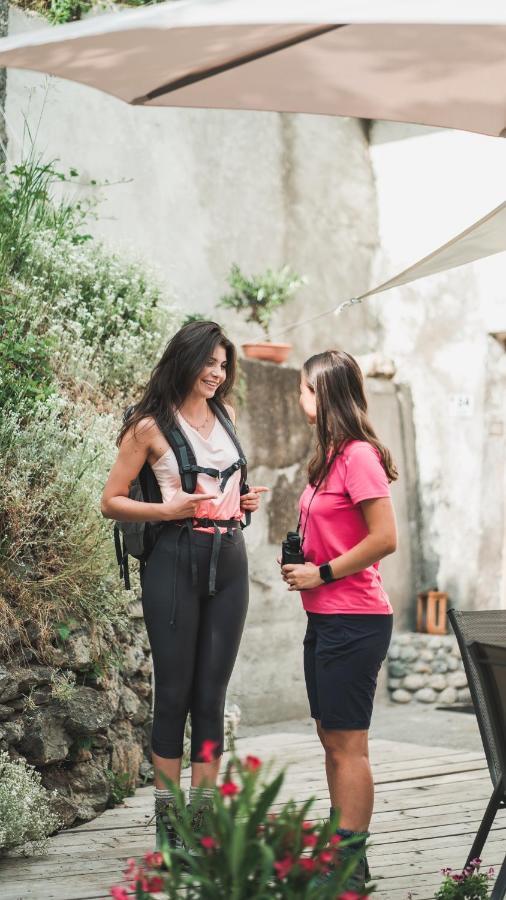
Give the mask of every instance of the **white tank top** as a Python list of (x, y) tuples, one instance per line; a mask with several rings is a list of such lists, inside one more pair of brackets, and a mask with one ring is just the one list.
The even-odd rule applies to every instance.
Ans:
[[(193, 448), (198, 465), (223, 471), (238, 460), (238, 452), (236, 447), (223, 425), (216, 416), (211, 433), (205, 438), (183, 418), (180, 413), (176, 412), (177, 425), (185, 434)], [(239, 468), (228, 480), (223, 493), (219, 489), (220, 480), (198, 472), (196, 493), (217, 493), (217, 499), (202, 502), (197, 508), (197, 516), (218, 519), (241, 519), (242, 515), (240, 508), (240, 487), (241, 471)], [(168, 502), (182, 485), (174, 451), (170, 448), (152, 465), (164, 502)], [(198, 529), (211, 532), (213, 528)]]

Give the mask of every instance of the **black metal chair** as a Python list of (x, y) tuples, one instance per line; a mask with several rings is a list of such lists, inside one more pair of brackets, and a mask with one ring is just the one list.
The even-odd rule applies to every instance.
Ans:
[[(450, 609), (448, 615), (459, 645), (493, 787), (493, 791), (465, 864), (480, 856), (498, 810), (506, 807), (506, 676), (501, 680), (503, 693), (502, 707), (489, 699), (491, 679), (484, 673), (489, 671), (487, 666), (477, 654), (475, 644), (494, 646), (495, 651), (503, 652), (506, 662), (506, 610), (464, 611)], [(504, 862), (494, 886), (491, 900), (502, 900), (506, 893), (506, 866)]]
[[(494, 790), (481, 826), (489, 813), (490, 821), (483, 839), (483, 844), (490, 829), (498, 808), (504, 805), (506, 768), (506, 645), (488, 644), (476, 641), (469, 645), (469, 652), (477, 671), (484, 697), (496, 746), (499, 751), (503, 774)], [(505, 856), (491, 895), (491, 900), (503, 900), (506, 893), (506, 856)]]

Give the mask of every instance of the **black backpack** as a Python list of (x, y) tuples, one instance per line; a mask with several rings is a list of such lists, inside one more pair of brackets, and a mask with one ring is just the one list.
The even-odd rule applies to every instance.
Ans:
[[(176, 457), (183, 490), (187, 493), (194, 493), (197, 485), (197, 477), (199, 473), (207, 474), (221, 479), (220, 486), (223, 491), (227, 481), (234, 472), (241, 468), (241, 494), (248, 492), (247, 475), (247, 462), (236, 433), (235, 428), (225, 407), (214, 400), (208, 400), (210, 407), (231, 438), (239, 454), (237, 461), (223, 472), (210, 468), (201, 467), (197, 463), (195, 452), (186, 434), (176, 425), (169, 429), (158, 422), (160, 428)], [(116, 522), (114, 528), (114, 540), (120, 578), (124, 579), (125, 589), (130, 590), (129, 564), (128, 557), (132, 556), (140, 562), (141, 575), (148, 558), (165, 523), (161, 522)], [(131, 484), (128, 497), (133, 500), (154, 503), (161, 503), (163, 499), (156, 477), (150, 465), (145, 462), (137, 477)], [(130, 405), (125, 412), (123, 421), (127, 422), (136, 407)], [(251, 515), (246, 511), (245, 520), (240, 527), (246, 527), (250, 522)]]

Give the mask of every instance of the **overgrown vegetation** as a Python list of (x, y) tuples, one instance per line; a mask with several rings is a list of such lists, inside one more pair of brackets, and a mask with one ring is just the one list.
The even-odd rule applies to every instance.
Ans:
[(136, 7), (144, 5), (152, 5), (163, 0), (95, 0), (47, 0), (14, 0), (15, 4), (22, 9), (37, 13), (45, 17), (53, 24), (62, 24), (66, 22), (79, 20), (92, 10), (99, 11), (125, 7)]
[(110, 526), (99, 513), (100, 492), (115, 451), (114, 443), (123, 408), (142, 384), (175, 323), (174, 315), (163, 305), (160, 291), (137, 263), (126, 263), (92, 239), (85, 226), (92, 207), (81, 200), (56, 199), (56, 187), (78, 178), (74, 169), (67, 177), (53, 166), (31, 158), (4, 176), (0, 184), (0, 476), (3, 485), (0, 500), (0, 653), (13, 643), (13, 635), (28, 643), (28, 631), (36, 636), (39, 649), (56, 637), (59, 624), (71, 619), (96, 625), (121, 621), (126, 596), (118, 586), (111, 548)]

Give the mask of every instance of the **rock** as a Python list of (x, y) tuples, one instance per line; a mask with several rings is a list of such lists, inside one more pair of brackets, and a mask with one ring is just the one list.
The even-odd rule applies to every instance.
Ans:
[(414, 673), (427, 674), (431, 674), (432, 670), (431, 666), (427, 662), (419, 661), (414, 664), (413, 669)]
[(19, 688), (17, 680), (13, 675), (11, 671), (7, 670), (4, 666), (0, 665), (0, 702), (5, 703), (6, 701), (15, 699), (21, 692)]
[(414, 695), (415, 699), (419, 702), (428, 703), (433, 703), (437, 699), (437, 695), (435, 691), (430, 687), (426, 687), (417, 691)]
[(76, 686), (71, 698), (61, 703), (65, 716), (65, 724), (69, 732), (75, 735), (90, 735), (108, 726), (112, 720), (117, 709), (117, 696), (115, 692), (112, 696), (109, 692), (102, 692), (90, 687), (82, 686)]
[(134, 675), (141, 667), (145, 661), (145, 655), (142, 647), (136, 645), (132, 645), (125, 648), (123, 655), (121, 666), (122, 672), (125, 675)]
[(138, 780), (140, 766), (143, 759), (143, 752), (141, 747), (131, 740), (119, 740), (114, 742), (112, 750), (111, 763), (111, 768), (114, 773), (121, 774), (127, 773), (132, 780)]
[(450, 686), (445, 688), (440, 694), (438, 699), (439, 703), (447, 705), (454, 705), (457, 701), (457, 690), (453, 687)]
[(442, 674), (446, 673), (448, 669), (447, 661), (443, 659), (435, 659), (432, 665), (432, 669), (433, 673)]
[(1, 728), (2, 736), (8, 745), (18, 744), (23, 738), (25, 731), (24, 723), (22, 717), (19, 717), (13, 720), (4, 722)]
[(400, 657), (402, 661), (407, 662), (413, 661), (417, 659), (418, 655), (417, 651), (414, 647), (410, 645), (405, 645), (407, 646), (403, 646), (400, 652)]
[(142, 760), (139, 771), (139, 776), (145, 784), (154, 780), (154, 770), (152, 764), (148, 760), (144, 759)]
[(447, 657), (446, 662), (448, 671), (456, 671), (459, 667), (460, 664), (458, 659), (451, 655)]
[(411, 643), (413, 639), (413, 634), (408, 632), (409, 633), (405, 633), (397, 634), (396, 639), (397, 643), (401, 645), (405, 645)]
[(432, 651), (427, 649), (423, 649), (425, 650), (421, 651), (420, 656), (421, 660), (425, 661), (426, 662), (432, 662), (434, 655)]
[(412, 698), (412, 693), (402, 689), (398, 689), (393, 692), (392, 696), (392, 700), (398, 703), (406, 703), (410, 702)]
[(388, 681), (388, 688), (391, 690), (395, 690), (401, 687), (402, 681), (402, 679), (398, 678), (390, 678)]
[(467, 679), (465, 672), (462, 670), (449, 673), (447, 677), (447, 681), (449, 685), (458, 689), (463, 688), (468, 686)]
[(447, 680), (443, 674), (433, 674), (428, 680), (428, 686), (433, 689), (437, 691), (443, 691), (447, 686)]
[(71, 740), (64, 727), (61, 712), (51, 706), (46, 708), (36, 710), (25, 718), (25, 733), (19, 747), (20, 750), (31, 764), (40, 765), (46, 765), (63, 760), (67, 757), (71, 744)]
[(393, 661), (388, 668), (390, 676), (395, 677), (401, 677), (401, 678), (407, 674), (407, 667), (402, 663), (398, 661)]
[(93, 735), (92, 742), (92, 746), (99, 749), (104, 749), (110, 746), (110, 741), (107, 734), (102, 734), (98, 733), (98, 734)]
[(75, 671), (81, 671), (86, 670), (91, 666), (92, 660), (92, 648), (89, 635), (83, 631), (71, 634), (65, 644), (66, 658), (66, 666)]
[(71, 826), (77, 818), (78, 810), (78, 805), (69, 797), (58, 791), (51, 795), (50, 803), (51, 809), (56, 813), (63, 828), (67, 828)]
[(459, 689), (457, 693), (458, 693), (458, 702), (461, 703), (472, 704), (472, 699), (471, 694), (469, 688), (465, 688), (463, 689)]
[(120, 697), (121, 705), (125, 715), (129, 719), (133, 719), (139, 710), (141, 701), (137, 695), (128, 687), (125, 685), (121, 688)]
[(388, 652), (388, 657), (390, 660), (394, 660), (399, 658), (400, 653), (400, 649), (398, 645), (396, 644), (391, 644), (391, 645)]
[(9, 718), (13, 715), (15, 711), (9, 706), (3, 705), (0, 704), (0, 721), (3, 721)]
[(402, 687), (407, 690), (415, 691), (424, 687), (426, 683), (426, 679), (420, 674), (410, 674), (404, 678), (403, 682)]

